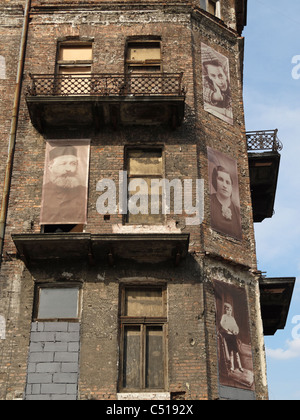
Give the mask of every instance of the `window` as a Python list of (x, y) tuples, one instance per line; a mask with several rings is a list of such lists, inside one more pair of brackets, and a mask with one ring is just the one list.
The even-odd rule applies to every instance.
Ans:
[(161, 48), (160, 41), (142, 40), (144, 41), (131, 41), (127, 43), (126, 56), (126, 69), (128, 73), (136, 73), (159, 72), (162, 70), (161, 52)]
[(36, 291), (34, 318), (38, 320), (50, 320), (54, 321), (59, 320), (78, 320), (80, 315), (80, 288), (77, 286), (63, 286), (59, 287), (47, 286), (37, 286)]
[(167, 320), (166, 315), (166, 292), (164, 288), (160, 287), (154, 288), (146, 287), (142, 288), (132, 287), (126, 287), (121, 292), (121, 363), (120, 388), (125, 391), (164, 390), (166, 382), (166, 324)]
[[(58, 45), (57, 68), (57, 76), (66, 76), (59, 83), (58, 89), (60, 94), (67, 94), (72, 95), (89, 93), (91, 89), (90, 79), (92, 62), (92, 45), (89, 43), (62, 43)], [(69, 79), (76, 77), (77, 81), (75, 82)]]
[(127, 94), (132, 95), (144, 95), (161, 94), (164, 90), (164, 79), (162, 73), (161, 42), (158, 40), (141, 39), (139, 40), (131, 40), (126, 43), (125, 59), (126, 87)]
[(163, 161), (161, 148), (138, 148), (136, 149), (127, 149), (127, 156), (128, 190), (128, 213), (127, 222), (134, 224), (158, 224), (163, 222), (162, 209), (162, 187), (158, 184), (163, 177)]
[(80, 43), (76, 44), (72, 43), (60, 43), (59, 46), (57, 65), (57, 73), (60, 74), (71, 75), (78, 74), (91, 74), (92, 58), (92, 45), (90, 44)]
[(213, 15), (219, 18), (221, 18), (220, 5), (220, 0), (207, 0), (207, 11)]
[(41, 228), (41, 233), (79, 233), (83, 232), (84, 228), (84, 225), (66, 224), (62, 224), (60, 225), (42, 225)]

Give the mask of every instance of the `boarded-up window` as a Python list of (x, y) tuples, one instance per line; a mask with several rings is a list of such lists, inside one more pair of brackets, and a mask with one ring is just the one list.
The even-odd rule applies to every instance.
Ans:
[(157, 72), (161, 72), (161, 46), (159, 41), (137, 41), (135, 42), (128, 42), (127, 46), (126, 57), (126, 63), (127, 71), (131, 73)]
[(60, 61), (69, 62), (83, 62), (83, 61), (87, 62), (91, 62), (92, 60), (92, 45), (90, 44), (62, 44), (60, 45), (59, 54), (59, 59)]
[(166, 315), (165, 290), (162, 288), (149, 288), (126, 288), (122, 290), (121, 315), (121, 377), (120, 388), (126, 390), (163, 390), (166, 382), (165, 355), (166, 353), (165, 348), (166, 324), (167, 320)]
[(146, 317), (164, 316), (163, 294), (161, 289), (150, 289), (146, 290), (136, 289), (126, 289), (125, 292), (125, 300), (124, 315), (137, 317), (141, 316)]
[(221, 17), (220, 6), (220, 0), (207, 0), (207, 11), (213, 15), (219, 18)]
[(79, 287), (38, 287), (36, 293), (36, 297), (35, 318), (41, 320), (78, 319), (79, 315)]
[[(57, 74), (60, 76), (70, 76), (62, 80), (60, 78), (58, 88), (61, 94), (67, 95), (84, 94), (88, 94), (90, 91), (90, 78), (92, 62), (92, 45), (84, 43), (80, 44), (67, 43), (63, 43), (59, 45), (57, 64)], [(77, 81), (70, 81), (69, 77), (76, 77)]]
[(129, 184), (128, 189), (128, 215), (127, 222), (134, 224), (157, 224), (163, 222), (162, 211), (162, 188), (160, 182), (163, 177), (163, 158), (161, 149), (129, 149), (127, 152), (127, 162), (128, 180)]
[(58, 70), (59, 74), (84, 73), (91, 73), (92, 57), (92, 44), (85, 44), (81, 45), (79, 44), (75, 45), (71, 44), (62, 44), (59, 46), (58, 59)]
[(146, 361), (145, 378), (146, 388), (154, 389), (158, 388), (162, 389), (164, 386), (164, 379), (163, 372), (164, 368), (163, 345), (163, 328), (159, 326), (152, 326), (150, 327), (146, 327)]

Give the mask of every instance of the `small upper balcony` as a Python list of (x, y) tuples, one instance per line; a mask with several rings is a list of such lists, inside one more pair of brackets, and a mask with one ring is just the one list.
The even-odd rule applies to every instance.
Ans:
[(260, 294), (261, 310), (264, 333), (265, 336), (270, 336), (275, 334), (279, 330), (284, 329), (286, 324), (292, 299), (296, 278), (267, 278), (262, 276), (259, 283), (260, 289)]
[(278, 138), (278, 129), (274, 130), (269, 130), (248, 132), (246, 133), (248, 149), (248, 153), (250, 176), (250, 182), (252, 201), (254, 222), (261, 222), (266, 218), (271, 218), (274, 213), (274, 207), (277, 185), (280, 162), (280, 152), (283, 148), (282, 144)]
[(32, 122), (36, 129), (44, 133), (55, 130), (81, 129), (90, 130), (97, 132), (103, 125), (110, 125), (116, 128), (118, 125), (149, 124), (170, 124), (174, 129), (181, 124), (184, 116), (185, 93), (182, 83), (183, 74), (157, 73), (135, 73), (133, 74), (86, 74), (64, 75), (31, 75), (31, 83), (27, 90), (26, 100)]

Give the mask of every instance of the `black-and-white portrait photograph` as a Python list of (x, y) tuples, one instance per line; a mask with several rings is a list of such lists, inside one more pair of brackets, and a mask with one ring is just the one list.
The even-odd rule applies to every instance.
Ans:
[(42, 200), (40, 225), (57, 224), (86, 224), (87, 213), (88, 180), (90, 145), (90, 140), (73, 140), (67, 141), (57, 140), (47, 141), (46, 150), (44, 176)]
[(213, 49), (205, 44), (201, 43), (202, 68), (203, 80), (204, 109), (208, 112), (225, 121), (233, 125), (233, 118), (232, 103), (230, 81), (229, 62), (228, 58)]
[(253, 361), (249, 322), (249, 316), (246, 292), (244, 288), (238, 287), (221, 281), (213, 280), (216, 305), (216, 315), (218, 343), (219, 375), (220, 385), (250, 390), (254, 390), (254, 384)]
[(207, 149), (208, 157), (208, 163), (210, 191), (211, 228), (219, 232), (228, 235), (236, 239), (241, 240), (242, 238), (242, 231), (240, 209), (240, 204), (237, 161), (230, 157), (212, 148), (208, 147)]

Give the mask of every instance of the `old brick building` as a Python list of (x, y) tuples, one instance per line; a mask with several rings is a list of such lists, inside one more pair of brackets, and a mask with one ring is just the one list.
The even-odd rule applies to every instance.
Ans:
[(0, 399), (268, 399), (263, 335), (284, 327), (295, 279), (264, 279), (257, 270), (253, 221), (259, 222), (272, 215), (280, 155), (276, 132), (245, 133), (243, 107), (243, 28), (246, 23), (246, 0), (143, 1), (2, 1), (0, 7), (1, 167), (2, 207), (1, 211), (0, 356)]

